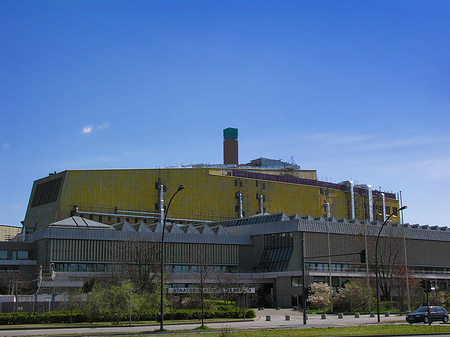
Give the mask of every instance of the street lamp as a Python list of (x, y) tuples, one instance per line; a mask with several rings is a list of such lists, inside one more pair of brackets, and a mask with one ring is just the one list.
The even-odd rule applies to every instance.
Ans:
[(160, 329), (162, 332), (163, 328), (163, 315), (164, 305), (163, 301), (164, 287), (164, 238), (166, 223), (167, 216), (171, 203), (173, 199), (177, 193), (185, 188), (185, 186), (184, 185), (180, 185), (177, 190), (172, 196), (169, 201), (169, 202), (165, 211), (163, 223), (162, 235), (161, 242), (161, 274), (161, 278), (160, 282), (161, 286), (160, 293), (161, 291), (160, 308)]
[(377, 236), (375, 248), (375, 264), (376, 284), (376, 290), (377, 310), (377, 321), (380, 322), (380, 309), (379, 290), (379, 286), (378, 265), (378, 243), (381, 232), (384, 227), (391, 217), (397, 214), (398, 212), (403, 210), (407, 208), (407, 206), (404, 206), (399, 209), (388, 216), (384, 222), (382, 224)]
[(132, 312), (131, 308), (132, 308), (131, 302), (132, 290), (133, 290), (132, 288), (128, 288), (129, 296), (129, 324), (131, 327), (131, 310)]

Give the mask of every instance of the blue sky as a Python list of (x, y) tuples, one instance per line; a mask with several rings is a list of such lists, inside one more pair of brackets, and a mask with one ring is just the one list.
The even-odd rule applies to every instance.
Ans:
[(240, 163), (244, 163), (261, 156), (286, 160), (292, 157), (303, 169), (317, 169), (319, 179), (336, 182), (352, 179), (388, 191), (402, 191), (406, 222), (450, 226), (448, 211), (450, 204), (450, 2), (446, 0), (262, 1), (95, 1), (42, 1), (1, 0), (0, 8), (0, 224), (18, 225), (24, 217), (33, 181), (55, 171), (70, 169), (149, 168), (198, 163), (222, 163), (222, 129), (230, 126), (239, 128)]

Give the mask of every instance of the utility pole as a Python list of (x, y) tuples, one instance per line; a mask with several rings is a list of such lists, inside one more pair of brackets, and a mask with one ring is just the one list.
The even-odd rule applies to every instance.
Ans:
[(303, 324), (305, 325), (307, 324), (306, 301), (306, 285), (305, 264), (305, 250), (304, 233), (302, 233), (301, 245), (302, 255), (302, 263), (301, 261), (302, 267), (302, 296), (303, 316)]

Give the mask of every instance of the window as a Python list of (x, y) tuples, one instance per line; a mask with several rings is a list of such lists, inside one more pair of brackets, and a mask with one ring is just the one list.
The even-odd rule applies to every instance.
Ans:
[(90, 221), (91, 220), (93, 220), (93, 215), (91, 213), (89, 216)]
[(102, 216), (100, 214), (98, 221), (101, 222), (102, 222)]
[(390, 214), (390, 206), (386, 206), (385, 208), (385, 212), (386, 214)]
[(291, 287), (302, 287), (302, 278), (298, 276), (293, 276), (295, 277), (291, 277)]
[(117, 217), (117, 223), (120, 223), (121, 222), (121, 218), (119, 217)]
[(111, 222), (112, 220), (111, 216), (108, 216), (108, 222)]
[(0, 251), (0, 260), (4, 260), (8, 258), (8, 252), (6, 251)]
[(56, 201), (58, 197), (59, 191), (62, 181), (62, 177), (55, 179), (40, 184), (36, 186), (36, 188), (31, 205), (33, 207), (39, 206)]
[(28, 251), (17, 251), (17, 259), (20, 260), (27, 260), (29, 257)]
[(397, 214), (398, 209), (396, 208), (398, 207), (393, 207), (393, 214)]

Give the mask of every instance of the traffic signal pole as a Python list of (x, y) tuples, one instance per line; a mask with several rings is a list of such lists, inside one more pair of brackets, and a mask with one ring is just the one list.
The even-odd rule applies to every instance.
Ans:
[(426, 291), (427, 301), (427, 310), (429, 322), (428, 323), (430, 326), (431, 324), (430, 308), (429, 303), (429, 291)]
[[(303, 324), (305, 325), (307, 324), (306, 301), (306, 282), (305, 259), (320, 258), (327, 258), (332, 257), (341, 256), (360, 255), (361, 264), (366, 262), (366, 251), (362, 250), (358, 252), (345, 253), (339, 254), (334, 254), (318, 256), (311, 256), (305, 257), (305, 246), (304, 237), (302, 237), (301, 242), (301, 246), (302, 256), (301, 260), (302, 270), (302, 287), (303, 291), (302, 295), (303, 315)], [(330, 289), (333, 287), (330, 283)]]
[(305, 245), (304, 238), (303, 236), (301, 240), (302, 258), (302, 290), (303, 288), (302, 296), (303, 316), (303, 324), (306, 325), (307, 323), (306, 301), (306, 284), (305, 265)]

